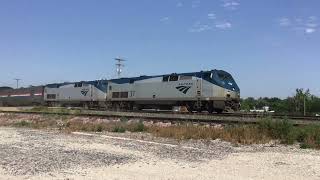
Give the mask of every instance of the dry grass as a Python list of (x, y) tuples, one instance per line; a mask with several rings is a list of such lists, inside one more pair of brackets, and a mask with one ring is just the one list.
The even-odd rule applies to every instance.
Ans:
[(320, 149), (320, 126), (318, 125), (299, 126), (299, 127), (294, 126), (290, 121), (286, 119), (282, 120), (262, 119), (258, 124), (254, 125), (247, 125), (243, 124), (237, 125), (228, 125), (223, 128), (210, 127), (200, 126), (196, 126), (189, 124), (174, 126), (164, 127), (152, 126), (148, 128), (148, 131), (156, 136), (162, 137), (173, 138), (181, 140), (186, 139), (221, 139), (232, 143), (249, 144), (266, 143), (271, 141), (269, 140), (279, 140), (283, 144), (288, 144), (299, 143), (301, 148), (311, 148)]
[(64, 113), (68, 114), (77, 115), (81, 114), (81, 109), (67, 109), (63, 107), (59, 108), (50, 108), (43, 106), (36, 106), (38, 107), (34, 107), (31, 109), (26, 111), (45, 113), (49, 112), (50, 113), (64, 114)]
[(263, 134), (259, 133), (259, 129), (257, 127), (248, 125), (234, 126), (228, 126), (224, 128), (209, 127), (203, 126), (196, 126), (189, 124), (184, 125), (165, 127), (161, 127), (153, 126), (148, 128), (148, 131), (156, 136), (160, 137), (173, 138), (181, 140), (188, 139), (220, 139), (231, 142), (236, 143), (246, 144), (261, 143), (265, 143), (271, 140), (269, 137)]
[(146, 128), (142, 122), (120, 122), (99, 123), (91, 122), (87, 123), (79, 122), (69, 122), (71, 121), (67, 122), (63, 128), (65, 130), (70, 132), (75, 131), (87, 131), (100, 132), (104, 131), (113, 132), (117, 132), (122, 133), (126, 131), (133, 132), (142, 132), (146, 130)]
[(300, 143), (301, 148), (313, 148), (320, 149), (320, 125), (313, 125), (296, 127), (288, 120), (283, 120), (277, 121), (270, 119), (263, 119), (258, 124), (254, 125), (241, 124), (235, 125), (228, 125), (217, 127), (196, 125), (192, 124), (186, 124), (174, 125), (163, 127), (152, 125), (145, 126), (142, 122), (129, 120), (126, 118), (120, 118), (120, 120), (112, 120), (78, 117), (70, 115), (56, 115), (52, 114), (48, 115), (45, 114), (41, 115), (30, 116), (10, 114), (6, 114), (0, 116), (0, 126), (10, 126), (32, 128), (40, 129), (47, 128), (52, 128), (61, 130), (62, 132), (85, 131), (100, 132), (105, 131), (122, 133), (127, 131), (132, 132), (147, 132), (158, 137), (172, 138), (180, 140), (191, 139), (206, 139), (210, 140), (219, 139), (234, 143), (247, 144), (266, 143), (271, 141), (269, 140), (280, 140), (281, 143), (286, 144), (291, 144), (296, 142)]

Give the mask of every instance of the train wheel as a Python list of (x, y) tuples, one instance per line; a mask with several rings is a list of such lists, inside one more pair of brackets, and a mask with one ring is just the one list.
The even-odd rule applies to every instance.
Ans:
[(208, 102), (206, 105), (206, 110), (207, 108), (208, 113), (210, 113), (210, 114), (214, 112), (213, 102), (212, 104), (212, 102)]
[(83, 103), (83, 108), (87, 110), (89, 109), (89, 107), (88, 103)]
[(133, 107), (133, 111), (141, 111), (143, 108), (143, 106), (138, 104), (134, 104)]
[(184, 106), (187, 108), (188, 112), (192, 113), (194, 110), (193, 105), (188, 104)]
[(113, 109), (118, 112), (121, 111), (121, 108), (119, 103), (115, 103), (113, 106)]
[(48, 102), (47, 101), (46, 106), (51, 107), (53, 106), (52, 103), (53, 102)]

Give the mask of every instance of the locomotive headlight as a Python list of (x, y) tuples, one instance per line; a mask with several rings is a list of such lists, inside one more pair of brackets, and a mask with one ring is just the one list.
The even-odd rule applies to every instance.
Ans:
[(231, 96), (230, 92), (228, 91), (226, 94), (226, 95), (229, 99)]

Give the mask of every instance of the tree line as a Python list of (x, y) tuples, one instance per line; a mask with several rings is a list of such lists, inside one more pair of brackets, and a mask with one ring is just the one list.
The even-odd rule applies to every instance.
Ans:
[(320, 98), (310, 93), (309, 89), (305, 90), (301, 88), (300, 89), (296, 89), (295, 95), (291, 97), (287, 97), (286, 99), (281, 99), (276, 97), (268, 98), (269, 97), (260, 98), (256, 99), (252, 97), (249, 97), (245, 99), (241, 99), (241, 110), (246, 111), (248, 111), (252, 109), (261, 109), (265, 106), (269, 106), (271, 110), (273, 110), (277, 113), (289, 114), (304, 115), (302, 114), (311, 115), (315, 115), (316, 113), (320, 113)]

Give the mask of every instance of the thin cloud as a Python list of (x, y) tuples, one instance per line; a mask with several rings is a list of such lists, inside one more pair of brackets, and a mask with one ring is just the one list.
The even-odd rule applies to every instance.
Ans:
[(170, 18), (168, 17), (164, 17), (160, 19), (160, 22), (166, 22), (170, 20)]
[(308, 19), (310, 21), (316, 21), (318, 18), (315, 16), (309, 16)]
[(200, 6), (200, 0), (193, 0), (191, 6), (192, 8), (196, 8)]
[(291, 19), (287, 17), (280, 18), (278, 21), (279, 25), (282, 27), (286, 27), (294, 30), (299, 32), (303, 32), (306, 34), (311, 34), (317, 31), (318, 26), (319, 26), (318, 22), (318, 18), (315, 16), (310, 16), (306, 18), (299, 18)]
[(178, 2), (176, 5), (176, 7), (182, 7), (183, 5), (183, 3), (182, 2)]
[(224, 30), (232, 28), (232, 26), (231, 22), (227, 21), (222, 19), (220, 20), (217, 18), (215, 13), (209, 12), (211, 13), (208, 13), (204, 22), (198, 21), (197, 20), (189, 30), (189, 32), (201, 32), (208, 31), (216, 29)]
[(197, 32), (197, 33), (211, 30), (213, 29), (212, 26), (211, 26), (207, 24), (201, 24), (200, 22), (196, 22), (193, 26), (189, 31), (190, 32)]
[(233, 25), (229, 22), (223, 22), (222, 23), (218, 23), (214, 26), (217, 28), (222, 29), (230, 29), (232, 26)]
[(316, 28), (318, 25), (319, 24), (313, 23), (307, 23), (306, 25), (307, 27)]
[(306, 22), (305, 26), (309, 28), (314, 28), (318, 27), (317, 17), (315, 16), (312, 16), (308, 17), (308, 18)]
[(280, 18), (279, 21), (279, 25), (282, 26), (290, 26), (291, 25), (291, 21), (287, 18), (283, 17), (285, 18)]
[(237, 8), (240, 4), (239, 2), (232, 0), (223, 0), (222, 8), (223, 6), (225, 9), (232, 10), (236, 10)]
[(210, 13), (207, 15), (208, 19), (212, 20), (216, 19), (216, 15), (214, 13)]
[(314, 33), (316, 30), (317, 29), (311, 28), (306, 28), (305, 31), (305, 33), (310, 34)]

